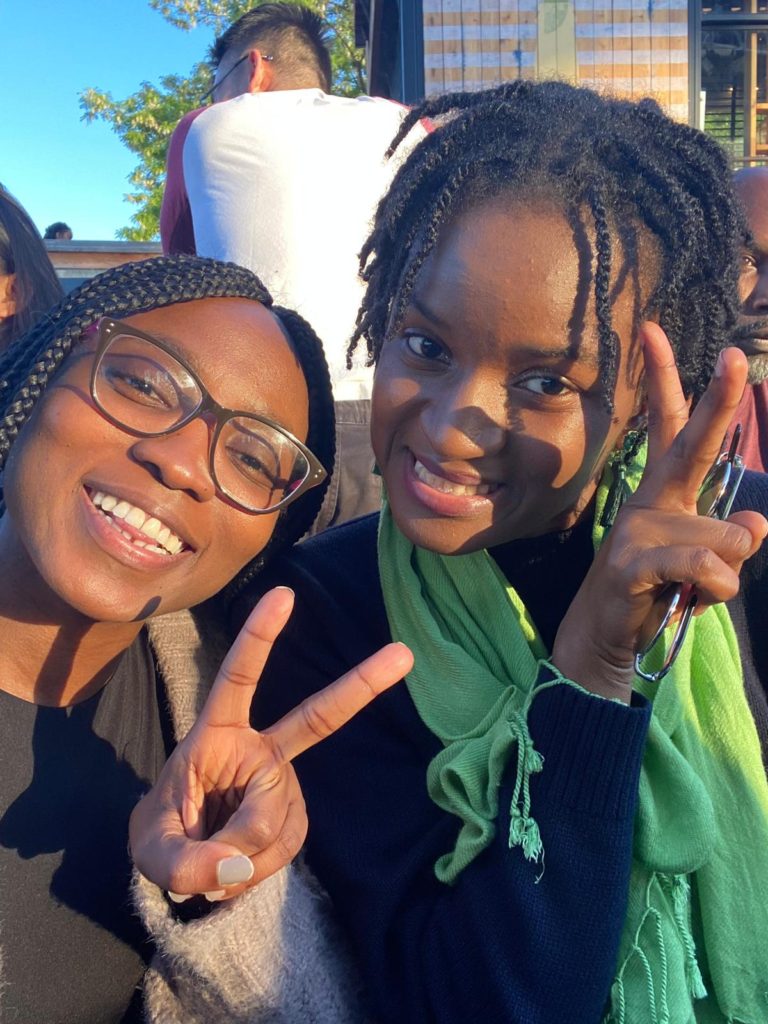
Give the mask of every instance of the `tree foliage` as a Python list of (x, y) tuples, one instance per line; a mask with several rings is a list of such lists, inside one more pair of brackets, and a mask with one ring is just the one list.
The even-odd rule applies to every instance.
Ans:
[[(118, 238), (136, 241), (152, 240), (158, 236), (167, 146), (175, 125), (185, 113), (198, 106), (199, 98), (210, 85), (210, 67), (202, 60), (193, 68), (188, 76), (170, 75), (162, 77), (158, 84), (143, 82), (136, 92), (121, 100), (97, 88), (89, 88), (80, 95), (82, 119), (88, 122), (99, 120), (106, 122), (139, 161), (128, 178), (132, 190), (125, 197), (135, 208), (130, 224), (117, 231)], [(332, 29), (332, 61), (334, 77), (334, 92), (341, 95), (356, 95), (365, 91), (363, 52), (354, 46), (354, 0), (302, 0), (325, 17)], [(255, 0), (147, 0), (170, 24), (186, 32), (200, 25), (211, 27), (215, 36), (256, 4)]]

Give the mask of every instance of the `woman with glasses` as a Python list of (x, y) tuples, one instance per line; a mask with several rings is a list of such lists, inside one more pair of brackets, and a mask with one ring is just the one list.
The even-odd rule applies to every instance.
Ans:
[[(274, 650), (256, 699), (268, 722), (389, 640), (401, 640), (413, 650), (415, 669), (347, 728), (300, 759), (298, 770), (310, 818), (306, 860), (328, 892), (362, 969), (371, 1017), (382, 1024), (483, 1022), (541, 1024), (757, 1023), (768, 1019), (768, 650), (766, 632), (766, 478), (747, 473), (729, 515), (739, 466), (726, 432), (747, 378), (744, 355), (725, 347), (738, 316), (738, 259), (742, 227), (724, 156), (710, 137), (666, 118), (653, 102), (621, 102), (560, 83), (517, 82), (492, 91), (439, 97), (408, 114), (399, 137), (420, 117), (436, 127), (408, 158), (379, 208), (363, 260), (368, 288), (358, 324), (375, 364), (372, 438), (387, 497), (383, 511), (302, 544), (274, 573), (296, 592), (296, 609)], [(674, 658), (675, 619), (659, 644), (649, 641), (677, 593), (696, 613)]]
[[(193, 963), (199, 1017), (186, 1007), (180, 1020), (270, 1019), (276, 999), (292, 1019), (355, 1020), (347, 978), (313, 937), (328, 928), (321, 901), (285, 867), (301, 845), (306, 828), (304, 808), (290, 760), (401, 676), (410, 661), (402, 647), (390, 648), (320, 698), (258, 735), (247, 726), (250, 700), (271, 642), (290, 612), (291, 592), (277, 589), (259, 606), (208, 693), (225, 650), (213, 597), (226, 586), (234, 592), (276, 553), (305, 534), (318, 510), (333, 457), (333, 402), (321, 345), (308, 324), (292, 311), (276, 308), (255, 275), (235, 266), (187, 256), (124, 265), (84, 284), (16, 344), (0, 362), (2, 513), (0, 517), (0, 862), (0, 1019), (70, 1023), (143, 1020), (137, 989), (156, 948), (160, 950), (150, 983), (156, 997), (148, 1018), (168, 1023), (185, 964)], [(145, 800), (144, 813), (162, 821), (164, 846), (144, 842), (140, 815), (133, 838), (136, 859), (181, 894), (205, 890), (209, 898), (184, 905), (137, 879), (141, 918), (132, 907), (128, 823), (132, 808), (159, 777), (160, 808)], [(247, 990), (233, 990), (221, 961), (211, 963), (212, 946), (233, 941), (246, 962), (258, 960), (254, 947), (282, 948), (299, 965), (288, 981), (270, 966), (250, 972)], [(256, 801), (260, 827), (234, 847), (227, 832)], [(283, 914), (308, 922), (309, 934), (285, 931)], [(183, 805), (174, 800), (179, 763), (187, 789)], [(164, 768), (174, 741), (190, 733)]]

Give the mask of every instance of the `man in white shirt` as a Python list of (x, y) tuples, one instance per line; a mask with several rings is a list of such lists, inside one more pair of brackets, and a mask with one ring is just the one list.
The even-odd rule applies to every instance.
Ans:
[(166, 252), (192, 252), (246, 265), (260, 276), (278, 303), (292, 307), (306, 317), (321, 337), (331, 372), (337, 408), (337, 467), (317, 529), (377, 509), (380, 499), (379, 479), (373, 475), (368, 425), (372, 371), (360, 358), (347, 370), (346, 351), (363, 291), (356, 257), (369, 231), (375, 208), (395, 170), (383, 156), (406, 111), (400, 105), (372, 97), (344, 98), (329, 95), (331, 69), (325, 23), (308, 8), (292, 3), (266, 3), (247, 13), (218, 38), (210, 51), (215, 74), (210, 94), (214, 105), (191, 112), (178, 124), (169, 148), (167, 181), (161, 216), (161, 234)]

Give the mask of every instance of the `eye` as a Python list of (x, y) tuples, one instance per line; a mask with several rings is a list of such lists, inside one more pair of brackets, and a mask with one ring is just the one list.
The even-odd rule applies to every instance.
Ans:
[(137, 366), (133, 369), (127, 366), (107, 365), (102, 368), (102, 374), (114, 392), (137, 403), (167, 408), (175, 408), (178, 404), (178, 396), (172, 382), (165, 373), (153, 371), (149, 368)]
[(449, 353), (442, 344), (422, 334), (414, 333), (405, 335), (404, 342), (407, 350), (419, 359), (431, 362), (449, 362)]
[(537, 375), (522, 379), (517, 385), (538, 395), (549, 397), (558, 397), (573, 392), (573, 387), (560, 377)]
[(753, 254), (745, 250), (741, 255), (741, 264), (742, 270), (752, 270), (757, 268), (757, 262)]

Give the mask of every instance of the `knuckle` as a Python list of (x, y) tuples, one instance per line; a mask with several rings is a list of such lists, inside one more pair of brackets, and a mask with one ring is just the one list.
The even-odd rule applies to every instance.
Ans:
[(301, 706), (301, 715), (304, 726), (309, 733), (320, 739), (324, 738), (334, 732), (336, 727), (335, 723), (328, 717), (323, 703), (318, 701), (308, 701)]
[(711, 574), (716, 557), (709, 548), (700, 545), (693, 548), (689, 555), (689, 562), (691, 578), (691, 582), (696, 582), (706, 577)]
[(273, 822), (267, 818), (261, 817), (251, 822), (249, 830), (251, 841), (257, 849), (264, 849), (272, 845), (275, 841), (277, 837), (277, 830)]
[(298, 854), (303, 846), (306, 830), (300, 832), (294, 829), (288, 829), (283, 832), (277, 841), (276, 846), (277, 851), (286, 862), (292, 861)]

